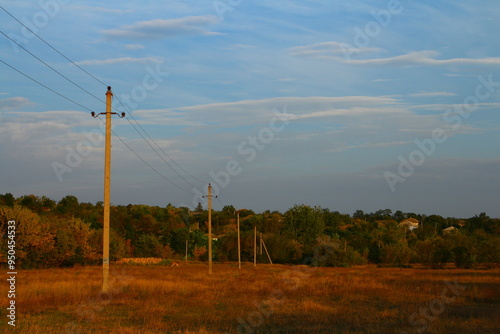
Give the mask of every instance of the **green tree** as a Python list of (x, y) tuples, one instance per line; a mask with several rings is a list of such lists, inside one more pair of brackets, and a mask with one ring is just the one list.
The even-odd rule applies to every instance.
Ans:
[(13, 207), (15, 203), (15, 199), (13, 195), (10, 193), (6, 193), (6, 194), (1, 196), (0, 198), (1, 200), (0, 204), (2, 204), (2, 203), (7, 206), (12, 207)]
[(163, 248), (163, 246), (155, 235), (151, 234), (142, 234), (137, 241), (135, 247), (135, 255), (138, 257), (158, 257), (162, 254), (159, 254), (158, 250)]
[(353, 265), (358, 265), (366, 263), (366, 259), (358, 252), (348, 245), (347, 244), (347, 240), (341, 240), (336, 237), (322, 236), (317, 239), (317, 246), (314, 253), (315, 264), (319, 266), (334, 267), (347, 267)]
[(316, 239), (322, 234), (325, 228), (325, 223), (323, 219), (322, 210), (318, 207), (311, 208), (310, 206), (304, 205), (296, 205), (287, 211), (284, 218), (285, 222), (284, 227), (287, 232), (291, 233), (294, 239), (298, 241), (306, 247), (306, 251), (311, 251), (315, 244)]
[(383, 245), (381, 249), (381, 262), (386, 264), (397, 265), (403, 265), (409, 263), (412, 258), (413, 254), (412, 250), (410, 249), (405, 241), (401, 241), (396, 243)]
[[(289, 236), (272, 233), (264, 235), (265, 244), (267, 248), (273, 263), (297, 263), (302, 259), (303, 255), (303, 248), (300, 243)], [(268, 261), (266, 255), (265, 261)]]
[(78, 218), (73, 217), (69, 219), (65, 218), (55, 219), (51, 219), (50, 224), (55, 237), (55, 246), (54, 253), (51, 257), (52, 264), (58, 266), (72, 266), (77, 263), (80, 264), (91, 263), (97, 259), (97, 248), (95, 244), (92, 244), (93, 232), (89, 224)]
[(56, 210), (62, 214), (70, 214), (77, 215), (79, 204), (77, 197), (70, 195), (68, 195), (61, 199), (58, 203), (56, 207)]
[(488, 234), (483, 230), (479, 229), (474, 232), (471, 237), (473, 238), (477, 252), (477, 262), (486, 264), (489, 267), (493, 267), (499, 263), (500, 263), (500, 236), (497, 234)]
[(325, 222), (325, 229), (324, 233), (330, 236), (339, 235), (343, 232), (342, 228), (350, 224), (351, 220), (350, 216), (346, 214), (342, 214), (337, 211), (332, 212), (327, 209), (323, 209), (323, 219)]

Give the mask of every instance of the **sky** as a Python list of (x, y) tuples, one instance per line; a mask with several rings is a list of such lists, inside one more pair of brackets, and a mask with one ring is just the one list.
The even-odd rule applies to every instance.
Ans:
[(189, 1), (92, 1), (42, 0), (38, 1), (1, 1), (0, 15), (0, 193), (12, 193), (15, 197), (32, 194), (59, 200), (67, 195), (75, 195), (82, 203), (103, 201), (104, 117), (92, 118), (91, 112), (104, 113), (107, 85), (112, 87), (114, 113), (126, 112), (126, 117), (113, 116), (111, 202), (115, 205), (139, 204), (195, 207), (198, 201), (205, 205), (208, 182), (214, 187), (213, 209), (220, 210), (225, 204), (260, 212), (267, 210), (284, 212), (299, 203), (351, 214), (358, 209), (369, 213), (382, 209), (466, 218), (485, 212), (492, 217), (500, 218), (500, 36), (500, 1), (414, 1), (408, 0), (348, 1), (290, 0), (275, 1), (217, 0)]

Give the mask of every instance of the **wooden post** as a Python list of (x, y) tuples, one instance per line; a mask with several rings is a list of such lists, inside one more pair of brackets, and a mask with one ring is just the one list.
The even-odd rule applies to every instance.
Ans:
[(269, 260), (270, 264), (273, 264), (268, 251), (266, 245), (265, 247), (265, 243), (263, 239), (262, 238), (262, 243), (266, 252), (267, 256)]
[(211, 220), (212, 200), (212, 193), (211, 195), (212, 188), (210, 184), (208, 186), (208, 249), (209, 273), (210, 274), (212, 274), (212, 225)]
[(256, 267), (257, 255), (257, 233), (256, 226), (254, 226), (254, 267)]
[(262, 252), (262, 245), (263, 241), (262, 237), (262, 233), (259, 233), (260, 243), (260, 255), (264, 254)]
[(106, 122), (105, 145), (104, 181), (104, 206), (103, 229), (103, 280), (102, 291), (106, 293), (109, 291), (109, 250), (110, 228), (110, 180), (111, 158), (111, 106), (113, 94), (109, 86), (106, 95)]
[(240, 224), (239, 211), (237, 211), (237, 228), (238, 246), (238, 268), (241, 269), (241, 252), (240, 235)]

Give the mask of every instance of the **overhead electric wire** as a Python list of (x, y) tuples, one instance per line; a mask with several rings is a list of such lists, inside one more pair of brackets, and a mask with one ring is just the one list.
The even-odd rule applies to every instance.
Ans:
[(60, 55), (77, 67), (91, 77), (105, 86), (107, 86), (106, 84), (90, 73), (81, 67), (73, 61), (67, 57), (46, 41), (18, 19), (8, 11), (2, 6), (0, 4), (0, 9), (1, 9), (20, 24), (48, 46), (58, 53)]
[(1, 62), (12, 69), (19, 73), (38, 84), (43, 87), (49, 90), (63, 98), (87, 110), (92, 112), (96, 112), (95, 111), (91, 109), (86, 107), (79, 103), (71, 99), (56, 91), (40, 82), (11, 65), (0, 59), (0, 63)]
[[(175, 165), (185, 173), (194, 179), (200, 182), (205, 183), (209, 182), (202, 180), (188, 172), (182, 167), (171, 157), (161, 147), (149, 134), (141, 125), (132, 114), (130, 110), (124, 105), (118, 97), (116, 97), (118, 101), (122, 106), (128, 113), (139, 127), (144, 133), (166, 157), (170, 159)], [(184, 180), (195, 188), (197, 187), (187, 180), (178, 172), (166, 161), (157, 153), (164, 162), (178, 175)], [(129, 121), (134, 128), (149, 145), (153, 149), (156, 153), (156, 151), (149, 143), (146, 139), (134, 125)]]
[[(159, 172), (153, 167), (137, 153), (119, 136), (118, 136), (114, 130), (111, 130), (114, 136), (116, 137), (131, 151), (142, 161), (149, 167), (165, 180), (177, 188), (185, 192), (192, 194), (192, 192), (181, 187), (176, 184), (168, 179)], [(98, 116), (97, 117), (105, 124), (105, 121), (103, 120)]]
[(180, 177), (194, 188), (198, 188), (195, 186), (190, 182), (186, 179), (171, 166), (158, 152), (151, 144), (141, 133), (129, 119), (127, 117), (127, 120), (137, 132), (145, 141), (158, 156), (173, 170), (177, 173), (176, 174), (180, 176)]
[(34, 54), (21, 45), (16, 41), (0, 30), (0, 34), (4, 35), (7, 38), (16, 44), (40, 62), (46, 66), (74, 85), (99, 101), (103, 102), (102, 99), (98, 98), (98, 97), (79, 85), (57, 70), (51, 66)]
[[(39, 39), (56, 52), (71, 63), (98, 82), (107, 87), (105, 83), (84, 69), (62, 53), (24, 24), (2, 6), (0, 4), (0, 9), (1, 9), (16, 21), (28, 30)], [(2, 31), (0, 33), (10, 40), (43, 64), (74, 85), (97, 100), (105, 104), (104, 101), (75, 82), (45, 62)], [(146, 135), (162, 152), (168, 158), (180, 169), (188, 175), (196, 180), (204, 183), (207, 182), (200, 179), (188, 172), (183, 168), (160, 147), (156, 142), (139, 123), (122, 102), (116, 97), (120, 104), (124, 107), (135, 122), (142, 130)], [(89, 111), (94, 111), (73, 100), (72, 100), (43, 84), (3, 61), (1, 62), (47, 89)], [(173, 171), (194, 188), (197, 189), (193, 184), (184, 177), (161, 156), (157, 151), (127, 117), (129, 122), (140, 135), (153, 150)], [(120, 138), (120, 140), (142, 160), (147, 164), (147, 163)], [(167, 179), (160, 174), (153, 168), (161, 177)], [(117, 110), (114, 106), (113, 109)]]
[[(0, 59), (0, 62), (17, 72), (43, 87), (48, 90), (69, 101), (89, 111), (94, 112), (95, 111), (69, 98), (49, 87), (28, 75), (11, 65)], [(183, 188), (174, 183), (168, 179), (159, 172), (153, 167), (137, 153), (119, 136), (118, 136), (114, 130), (111, 132), (131, 151), (142, 161), (155, 172), (161, 177), (168, 182), (184, 192), (191, 193), (190, 191)], [(98, 118), (103, 122), (103, 119)]]

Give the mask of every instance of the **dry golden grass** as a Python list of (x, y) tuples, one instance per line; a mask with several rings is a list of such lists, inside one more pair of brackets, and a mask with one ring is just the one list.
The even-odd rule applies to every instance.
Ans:
[(149, 257), (151, 258), (123, 258), (116, 262), (118, 264), (157, 264), (163, 261), (163, 259), (159, 258)]
[[(347, 268), (315, 268), (274, 265), (259, 265), (256, 269), (250, 264), (244, 264), (240, 272), (234, 264), (214, 264), (214, 275), (208, 276), (208, 265), (181, 262), (181, 267), (150, 265), (145, 266), (118, 264), (111, 265), (111, 293), (107, 295), (100, 294), (102, 267), (19, 271), (17, 277), (17, 325), (15, 330), (6, 324), (7, 287), (5, 283), (0, 286), (1, 304), (0, 332), (33, 333), (161, 333), (188, 334), (243, 333), (419, 333), (497, 333), (499, 328), (500, 290), (500, 269), (482, 270), (466, 270), (452, 269), (440, 270), (381, 268), (370, 266)], [(426, 318), (418, 313), (427, 311)], [(443, 302), (443, 290), (448, 302)]]

